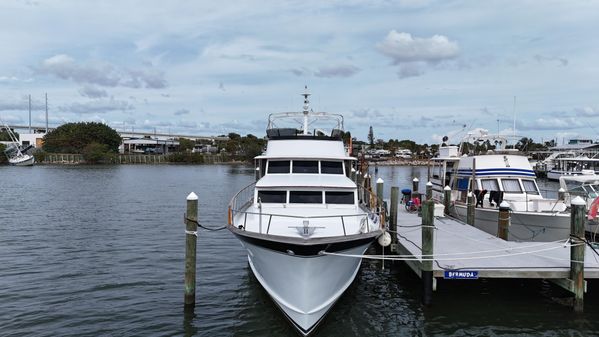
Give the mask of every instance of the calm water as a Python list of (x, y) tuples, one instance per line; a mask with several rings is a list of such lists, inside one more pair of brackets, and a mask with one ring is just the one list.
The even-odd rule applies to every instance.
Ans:
[[(31, 168), (0, 167), (0, 336), (294, 336), (294, 332), (252, 275), (244, 251), (229, 231), (201, 232), (198, 244), (198, 274), (197, 307), (194, 315), (183, 315), (184, 226), (182, 222), (186, 195), (193, 190), (200, 196), (200, 221), (207, 226), (222, 226), (226, 219), (226, 206), (233, 193), (253, 180), (252, 168), (229, 166), (138, 166), (82, 167), (39, 166)], [(570, 295), (543, 281), (441, 281), (432, 307), (423, 309), (420, 304), (420, 281), (405, 267), (400, 265), (382, 270), (380, 262), (365, 261), (356, 280), (330, 313), (317, 336), (422, 336), (445, 335), (461, 336), (498, 335), (588, 336), (599, 335), (599, 298), (596, 283), (590, 283), (584, 315), (575, 315), (564, 303)], [(408, 188), (414, 175), (426, 180), (426, 169), (403, 167), (380, 167), (379, 174), (386, 182), (386, 190), (393, 184)]]

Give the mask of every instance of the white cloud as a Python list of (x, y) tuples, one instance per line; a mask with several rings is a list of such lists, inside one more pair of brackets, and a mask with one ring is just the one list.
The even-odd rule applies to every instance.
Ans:
[(101, 89), (91, 85), (84, 85), (79, 91), (80, 95), (90, 98), (99, 98), (108, 97), (108, 93), (103, 89)]
[(108, 99), (97, 99), (93, 100), (83, 103), (78, 102), (60, 106), (58, 108), (60, 111), (81, 114), (91, 114), (106, 113), (112, 111), (129, 111), (135, 109), (135, 107), (126, 101), (120, 100), (116, 100), (113, 98)]
[(319, 68), (317, 72), (314, 73), (315, 76), (320, 77), (328, 78), (339, 77), (349, 77), (355, 74), (360, 71), (360, 68), (352, 65), (340, 65), (336, 66), (324, 66)]
[(395, 30), (391, 30), (383, 41), (377, 44), (377, 49), (385, 55), (391, 58), (394, 64), (399, 64), (409, 62), (418, 62), (437, 63), (446, 60), (452, 59), (458, 56), (459, 52), (459, 48), (457, 42), (451, 41), (445, 36), (441, 35), (435, 35), (429, 38), (425, 38), (413, 37), (410, 33), (398, 32)]
[(115, 87), (119, 86), (133, 88), (163, 88), (168, 86), (163, 73), (154, 69), (134, 69), (120, 68), (110, 63), (101, 61), (97, 61), (85, 63), (79, 63), (71, 57), (65, 54), (59, 54), (43, 60), (38, 66), (32, 67), (37, 74), (50, 75), (66, 80), (71, 80), (77, 83), (85, 83), (108, 87)]

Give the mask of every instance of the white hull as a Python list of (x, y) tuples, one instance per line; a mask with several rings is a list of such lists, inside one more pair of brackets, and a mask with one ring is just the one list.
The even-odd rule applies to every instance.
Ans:
[[(308, 335), (313, 331), (324, 316), (353, 281), (360, 267), (361, 259), (340, 256), (324, 255), (305, 257), (286, 254), (263, 248), (243, 241), (244, 246), (248, 251), (248, 259), (253, 273), (272, 298), (289, 319), (293, 322), (303, 335)], [(348, 254), (363, 254), (370, 244), (369, 243), (341, 252)]]
[(19, 166), (30, 166), (34, 165), (35, 160), (34, 156), (30, 155), (25, 155), (21, 156), (12, 158), (9, 158), (9, 163), (10, 165)]
[[(508, 241), (524, 241), (545, 242), (561, 240), (566, 240), (570, 235), (570, 215), (567, 213), (554, 214), (537, 212), (511, 212)], [(498, 229), (498, 210), (495, 208), (476, 208), (474, 226), (492, 235), (497, 235)], [(461, 220), (465, 222), (467, 209), (465, 205), (456, 205), (452, 210), (452, 214)]]

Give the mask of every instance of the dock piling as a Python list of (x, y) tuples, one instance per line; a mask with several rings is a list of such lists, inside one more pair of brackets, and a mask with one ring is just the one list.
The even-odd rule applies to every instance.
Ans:
[(450, 214), (451, 198), (451, 189), (449, 186), (445, 186), (444, 189), (444, 200), (443, 198), (444, 204), (444, 211), (445, 215), (449, 215)]
[(390, 246), (391, 252), (397, 253), (397, 227), (398, 213), (399, 191), (399, 187), (393, 186), (391, 189), (391, 200), (390, 217), (389, 228), (391, 235), (392, 240)]
[(565, 200), (565, 191), (564, 189), (560, 187), (558, 191), (558, 200), (562, 200), (561, 201)]
[(423, 203), (422, 212), (422, 224), (421, 228), (422, 250), (422, 257), (421, 276), (423, 284), (423, 294), (422, 301), (425, 306), (428, 306), (432, 304), (433, 281), (433, 256), (434, 248), (433, 244), (434, 240), (433, 238), (434, 232), (434, 200), (427, 200)]
[(426, 185), (426, 200), (432, 200), (432, 190), (433, 186), (432, 182), (428, 181)]
[(584, 226), (586, 218), (586, 203), (582, 198), (576, 197), (571, 202), (571, 258), (570, 277), (573, 287), (574, 299), (573, 308), (575, 312), (583, 312), (584, 302), (583, 303), (585, 286), (584, 273), (585, 242), (584, 239), (585, 231)]
[(185, 284), (184, 297), (185, 309), (193, 309), (195, 306), (196, 272), (196, 259), (197, 237), (198, 205), (198, 196), (192, 191), (187, 197), (187, 209), (185, 222), (186, 226), (186, 243), (185, 266)]
[(383, 197), (384, 181), (382, 178), (378, 178), (376, 182), (376, 190), (377, 200), (378, 198), (377, 203), (381, 208), (383, 205)]
[(472, 226), (474, 226), (475, 218), (475, 207), (474, 194), (470, 191), (467, 196), (467, 208), (466, 223)]
[(504, 240), (508, 240), (509, 233), (510, 217), (510, 209), (509, 205), (510, 204), (503, 200), (499, 206), (498, 219), (498, 228), (497, 237), (498, 237)]
[(419, 185), (419, 180), (416, 176), (412, 181), (413, 183), (412, 188), (412, 192), (413, 196), (417, 196), (418, 195)]

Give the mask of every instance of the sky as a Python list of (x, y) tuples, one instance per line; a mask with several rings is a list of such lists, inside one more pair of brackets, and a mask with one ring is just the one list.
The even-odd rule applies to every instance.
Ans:
[(468, 129), (481, 128), (497, 132), (529, 137), (538, 142), (557, 138), (559, 144), (573, 137), (599, 138), (599, 1), (436, 1), (428, 0), (368, 1), (356, 0), (306, 1), (149, 1), (1, 0), (0, 13), (0, 118), (9, 124), (28, 124), (28, 94), (32, 97), (32, 124), (45, 125), (45, 92), (48, 96), (50, 125), (83, 121), (101, 121), (119, 130), (152, 131), (175, 134), (218, 135), (231, 132), (264, 136), (269, 113), (302, 110), (302, 88), (309, 86), (312, 110), (344, 114), (345, 129), (361, 140), (366, 140), (371, 125), (376, 139), (410, 139), (420, 143), (437, 144), (445, 134), (454, 142)]

